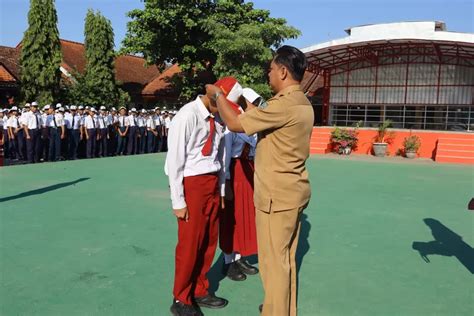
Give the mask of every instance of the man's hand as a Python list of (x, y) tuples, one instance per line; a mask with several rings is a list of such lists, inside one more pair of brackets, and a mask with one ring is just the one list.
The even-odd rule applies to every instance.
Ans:
[(173, 209), (173, 212), (178, 219), (181, 219), (186, 221), (187, 223), (189, 219), (189, 214), (186, 206), (185, 208), (179, 209)]
[(208, 84), (205, 86), (206, 90), (206, 95), (209, 99), (214, 100), (214, 97), (216, 93), (222, 93), (222, 90), (218, 87), (214, 85), (210, 84)]
[(65, 137), (64, 133), (63, 135), (62, 133), (60, 138), (63, 140)]
[(225, 208), (225, 197), (221, 196), (221, 209), (224, 210)]

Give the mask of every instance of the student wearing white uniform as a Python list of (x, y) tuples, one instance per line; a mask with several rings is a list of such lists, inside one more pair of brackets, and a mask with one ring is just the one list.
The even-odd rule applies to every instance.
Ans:
[(19, 128), (17, 134), (18, 145), (18, 149), (20, 157), (21, 160), (26, 161), (26, 140), (25, 136), (24, 127), (23, 127), (26, 123), (26, 117), (27, 113), (30, 109), (30, 105), (28, 102), (24, 107), (20, 116), (18, 119), (19, 124)]
[(143, 108), (140, 112), (139, 116), (137, 118), (138, 127), (137, 136), (137, 148), (136, 153), (139, 154), (143, 154), (145, 151), (147, 130), (146, 127), (146, 119), (147, 111)]
[(86, 156), (86, 141), (84, 127), (84, 119), (86, 115), (85, 114), (84, 107), (83, 105), (79, 105), (78, 107), (77, 105), (77, 113), (80, 121), (80, 130), (79, 128), (80, 133), (80, 137), (78, 146), (77, 153), (78, 158), (85, 158)]
[(68, 136), (67, 131), (65, 119), (66, 115), (65, 109), (66, 108), (61, 106), (57, 111), (56, 118), (57, 120), (61, 120), (63, 124), (61, 128), (62, 133), (60, 141), (60, 159), (66, 159), (68, 155), (67, 151), (68, 143), (68, 139), (67, 141)]
[[(246, 275), (253, 275), (258, 273), (258, 269), (250, 265), (244, 258), (257, 254), (257, 240), (256, 231), (255, 208), (253, 200), (254, 193), (253, 186), (255, 149), (257, 141), (257, 135), (248, 136), (244, 133), (239, 133), (231, 132), (227, 128), (225, 138), (226, 152), (225, 156), (226, 160), (225, 166), (226, 174), (226, 188), (233, 191), (233, 199), (226, 201), (226, 210), (220, 214), (219, 245), (224, 254), (224, 270), (228, 278), (235, 281), (241, 281), (246, 279)], [(243, 97), (239, 103), (242, 107), (235, 111), (239, 114), (243, 112), (242, 109), (247, 111), (256, 107), (259, 103), (261, 98), (256, 92), (246, 87), (243, 91)]]
[(9, 110), (8, 114), (8, 118), (6, 122), (8, 139), (9, 139), (8, 143), (9, 147), (8, 149), (9, 155), (10, 156), (6, 158), (9, 158), (13, 160), (18, 160), (19, 158), (17, 142), (17, 137), (16, 137), (19, 124), (17, 114), (18, 109), (15, 105)]
[(4, 114), (2, 109), (0, 109), (0, 148), (0, 166), (3, 166), (4, 164), (4, 143), (5, 143), (3, 131), (3, 120)]
[(132, 113), (128, 116), (129, 128), (128, 134), (127, 155), (131, 155), (136, 154), (137, 146), (136, 147), (137, 133), (138, 125), (137, 116), (137, 112), (136, 108), (132, 108), (130, 112)]
[[(169, 179), (173, 211), (178, 220), (178, 243), (176, 247), (175, 262), (174, 298), (171, 310), (174, 315), (200, 315), (193, 305), (193, 301), (201, 307), (216, 308), (223, 308), (228, 304), (227, 300), (217, 297), (209, 292), (209, 283), (206, 275), (211, 267), (216, 248), (218, 236), (218, 211), (224, 194), (225, 176), (223, 165), (224, 144), (222, 140), (224, 136), (224, 126), (215, 120), (216, 108), (215, 98), (211, 100), (210, 96), (204, 95), (183, 106), (171, 123), (169, 131), (169, 145), (165, 167)], [(233, 82), (238, 98), (242, 89), (235, 79)]]
[(59, 113), (55, 113), (54, 109), (49, 105), (47, 105), (42, 109), (48, 112), (47, 113), (45, 123), (45, 127), (47, 130), (48, 135), (49, 143), (48, 157), (49, 161), (53, 162), (59, 159), (61, 147), (60, 149), (61, 139), (64, 139), (65, 129), (63, 116)]
[(155, 143), (157, 139), (158, 134), (156, 128), (156, 119), (153, 111), (150, 111), (150, 112), (146, 120), (146, 128), (147, 132), (146, 143), (146, 153), (153, 153), (155, 149)]
[(77, 112), (77, 105), (71, 105), (70, 108), (71, 113), (68, 126), (70, 138), (69, 136), (69, 158), (73, 160), (77, 160), (78, 151), (78, 147), (81, 136), (81, 116)]
[(105, 106), (101, 106), (100, 109), (100, 113), (97, 117), (98, 125), (98, 142), (97, 147), (98, 153), (98, 157), (106, 157), (108, 154), (107, 142), (109, 137), (108, 132), (106, 120), (107, 120), (106, 110)]
[(163, 127), (163, 123), (161, 115), (161, 112), (159, 108), (155, 108), (155, 113), (154, 118), (156, 129), (156, 135), (155, 139), (154, 152), (161, 152), (163, 143), (163, 134), (164, 136)]
[(11, 158), (10, 157), (9, 149), (10, 147), (10, 141), (9, 137), (8, 128), (7, 122), (9, 117), (8, 113), (8, 109), (3, 109), (2, 112), (2, 129), (4, 145), (4, 157), (7, 159)]
[(86, 158), (94, 158), (95, 156), (97, 138), (98, 134), (97, 135), (98, 122), (96, 116), (96, 109), (91, 107), (89, 113), (84, 119), (84, 127), (86, 140), (87, 144), (86, 149)]
[(109, 156), (112, 156), (116, 154), (117, 148), (117, 134), (118, 122), (117, 111), (115, 107), (112, 107), (108, 116), (107, 117), (107, 125), (109, 137), (108, 144), (108, 150)]
[(38, 102), (32, 102), (30, 110), (26, 116), (25, 125), (24, 124), (26, 138), (27, 152), (27, 158), (29, 163), (35, 163), (39, 162), (40, 154), (40, 148), (42, 121), (40, 116), (38, 112)]
[(116, 155), (121, 155), (125, 154), (127, 138), (127, 136), (129, 129), (129, 123), (128, 118), (126, 114), (126, 107), (122, 107), (118, 110), (120, 110), (120, 115), (118, 116), (117, 143), (117, 150)]
[(163, 126), (163, 138), (162, 151), (167, 151), (168, 145), (168, 133), (171, 121), (171, 119), (168, 111), (165, 111), (163, 117), (162, 116)]

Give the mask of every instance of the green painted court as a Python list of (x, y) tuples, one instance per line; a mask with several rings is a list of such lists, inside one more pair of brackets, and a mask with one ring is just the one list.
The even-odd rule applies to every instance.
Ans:
[[(169, 315), (174, 267), (174, 249), (176, 241), (176, 220), (171, 213), (167, 182), (163, 172), (165, 154), (158, 154), (0, 168), (0, 315)], [(341, 158), (330, 156), (312, 156), (307, 162), (312, 182), (313, 196), (302, 225), (299, 252), (299, 315), (473, 315), (474, 304), (474, 211), (467, 211), (467, 204), (474, 195), (474, 168), (469, 166), (443, 165), (421, 161), (408, 161), (399, 159)], [(210, 277), (217, 294), (231, 301), (225, 310), (203, 310), (206, 315), (257, 315), (263, 295), (259, 276), (251, 276), (244, 282), (235, 282), (222, 278), (220, 261), (211, 268)], [(425, 261), (419, 252), (426, 254)]]

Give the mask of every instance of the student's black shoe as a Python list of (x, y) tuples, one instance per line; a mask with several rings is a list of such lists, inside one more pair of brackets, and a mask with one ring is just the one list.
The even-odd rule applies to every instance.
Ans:
[(239, 267), (240, 271), (248, 275), (254, 275), (258, 273), (259, 271), (257, 268), (249, 264), (246, 260), (242, 259), (240, 259), (236, 261), (235, 264)]
[(181, 302), (174, 300), (173, 299), (173, 303), (170, 308), (170, 312), (175, 316), (202, 316), (203, 314), (194, 307), (195, 306), (185, 304)]
[(209, 308), (213, 309), (217, 309), (225, 307), (228, 303), (227, 299), (217, 297), (213, 294), (209, 294), (203, 297), (196, 297), (195, 300), (196, 304), (201, 307)]
[(243, 281), (247, 278), (245, 274), (244, 274), (236, 263), (237, 262), (235, 262), (225, 265), (224, 272), (225, 275), (230, 279), (234, 281)]
[(262, 313), (263, 309), (263, 304), (260, 304), (259, 307), (259, 312)]

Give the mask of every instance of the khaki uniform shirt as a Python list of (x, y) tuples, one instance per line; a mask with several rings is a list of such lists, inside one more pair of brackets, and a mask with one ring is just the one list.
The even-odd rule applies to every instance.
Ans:
[(305, 162), (309, 155), (310, 141), (314, 120), (314, 114), (311, 104), (301, 89), (299, 85), (293, 85), (284, 89), (268, 101), (266, 108), (257, 108), (244, 113), (239, 116), (242, 127), (248, 136), (259, 132), (255, 160), (255, 191), (254, 195), (255, 205), (257, 209), (265, 212), (290, 210), (301, 207), (309, 202), (311, 191)]

